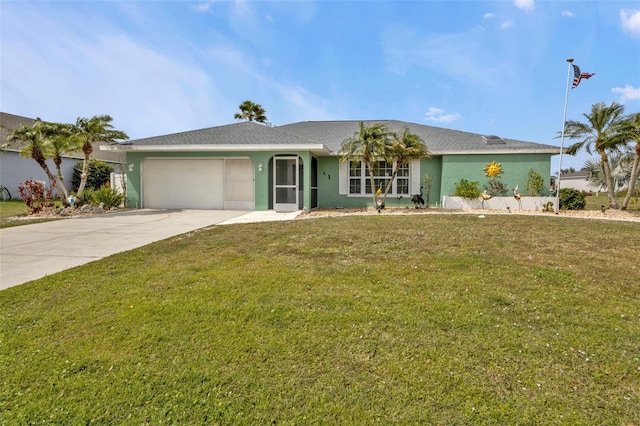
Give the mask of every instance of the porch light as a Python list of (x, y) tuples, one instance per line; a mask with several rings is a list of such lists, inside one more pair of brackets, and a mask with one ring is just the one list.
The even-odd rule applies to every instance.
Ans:
[(259, 163), (258, 166), (258, 171), (261, 172), (262, 172), (263, 168), (263, 163)]
[(134, 170), (134, 165), (135, 164), (131, 163), (128, 166), (128, 170), (129, 172), (133, 172)]

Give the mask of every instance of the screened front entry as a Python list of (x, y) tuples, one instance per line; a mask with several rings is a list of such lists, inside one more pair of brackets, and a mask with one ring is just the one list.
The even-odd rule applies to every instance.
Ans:
[(301, 201), (302, 181), (302, 165), (298, 156), (293, 157), (274, 157), (273, 177), (274, 187), (274, 210), (279, 211), (293, 211), (298, 210)]

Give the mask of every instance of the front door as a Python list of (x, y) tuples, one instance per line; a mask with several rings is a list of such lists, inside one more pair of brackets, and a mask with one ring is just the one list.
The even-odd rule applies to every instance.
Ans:
[(275, 157), (274, 160), (274, 210), (279, 211), (294, 211), (298, 210), (299, 202), (299, 189), (298, 185), (299, 163), (299, 157), (294, 156), (290, 157)]

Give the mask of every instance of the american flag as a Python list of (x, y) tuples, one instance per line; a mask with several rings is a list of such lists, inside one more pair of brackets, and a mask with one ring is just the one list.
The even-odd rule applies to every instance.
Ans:
[(594, 73), (581, 73), (580, 68), (575, 65), (571, 65), (573, 66), (574, 74), (574, 78), (572, 88), (576, 88), (579, 84), (582, 79), (588, 79), (594, 75), (596, 74)]

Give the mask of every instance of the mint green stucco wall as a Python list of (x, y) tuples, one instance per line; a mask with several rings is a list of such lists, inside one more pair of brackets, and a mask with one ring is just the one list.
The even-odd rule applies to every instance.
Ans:
[[(141, 189), (141, 165), (145, 158), (249, 158), (253, 163), (254, 167), (255, 189), (254, 199), (255, 203), (255, 210), (260, 211), (269, 210), (272, 205), (270, 198), (272, 192), (270, 186), (270, 160), (277, 155), (296, 155), (300, 157), (303, 163), (304, 183), (304, 208), (308, 208), (311, 204), (310, 177), (312, 156), (309, 152), (295, 151), (235, 152), (200, 152), (196, 153), (176, 152), (130, 152), (126, 153), (127, 175), (127, 207), (132, 208), (142, 208)], [(129, 172), (129, 165), (133, 165), (133, 170)], [(262, 172), (258, 167), (262, 162)]]
[[(482, 169), (493, 160), (502, 164), (504, 172), (500, 180), (510, 189), (519, 184), (520, 192), (524, 193), (529, 170), (533, 169), (544, 177), (550, 176), (550, 154), (511, 154), (507, 155), (452, 155), (436, 156), (420, 161), (420, 186), (424, 185), (423, 176), (428, 173), (432, 177), (430, 197), (430, 205), (435, 206), (441, 204), (442, 196), (454, 194), (455, 184), (462, 178), (473, 181), (480, 181), (480, 188), (489, 181)], [(270, 151), (266, 152), (200, 152), (196, 153), (174, 152), (155, 152), (151, 153), (127, 152), (127, 206), (131, 208), (141, 208), (141, 164), (145, 158), (249, 158), (253, 162), (255, 181), (255, 210), (262, 211), (272, 208), (271, 196), (270, 162), (275, 155), (297, 155), (302, 159), (304, 178), (304, 208), (311, 209), (311, 153), (299, 151)], [(317, 157), (317, 204), (318, 208), (355, 207), (373, 206), (372, 196), (352, 197), (339, 194), (339, 157)], [(420, 190), (412, 187), (410, 195), (401, 199), (391, 195), (387, 199), (387, 206), (396, 206), (413, 207), (411, 196)], [(257, 169), (261, 162), (263, 166), (261, 172)], [(129, 165), (133, 165), (133, 170), (129, 172)], [(423, 199), (427, 199), (426, 192)]]
[[(503, 154), (501, 155), (443, 155), (442, 160), (442, 174), (440, 198), (455, 194), (455, 184), (464, 178), (470, 181), (478, 181), (481, 188), (490, 181), (484, 174), (484, 167), (493, 161), (502, 164), (503, 173), (499, 180), (512, 190), (518, 184), (520, 193), (525, 193), (529, 170), (533, 169), (546, 179), (550, 174), (550, 160), (551, 154)], [(550, 185), (547, 179), (545, 186)]]
[[(318, 160), (318, 206), (321, 208), (334, 208), (338, 207), (353, 208), (373, 206), (373, 199), (371, 195), (357, 197), (339, 194), (339, 161), (338, 157), (320, 157)], [(423, 185), (423, 178), (424, 174), (429, 173), (432, 177), (430, 202), (433, 207), (439, 202), (441, 166), (442, 162), (440, 156), (421, 160), (420, 165), (421, 169), (420, 174), (420, 184)], [(413, 207), (411, 200), (411, 195), (419, 193), (419, 188), (411, 188), (412, 193), (400, 199), (391, 195), (387, 197), (386, 206), (392, 206)], [(426, 201), (426, 192), (423, 197)]]

